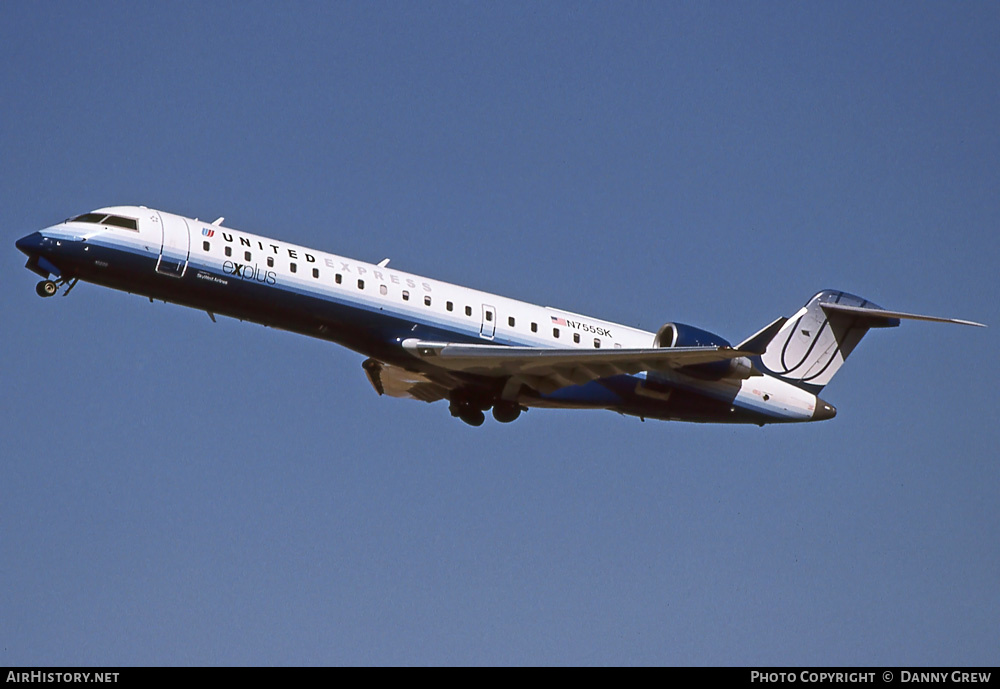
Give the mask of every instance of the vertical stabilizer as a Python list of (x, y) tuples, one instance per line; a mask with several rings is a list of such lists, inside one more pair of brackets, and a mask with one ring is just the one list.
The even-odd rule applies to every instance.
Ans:
[[(799, 387), (815, 393), (827, 385), (868, 330), (873, 327), (895, 327), (900, 323), (897, 318), (879, 315), (880, 307), (860, 297), (839, 291), (825, 290), (816, 295), (801, 309), (789, 319), (770, 342), (759, 360), (762, 369)], [(856, 308), (857, 311), (826, 309), (825, 304)]]

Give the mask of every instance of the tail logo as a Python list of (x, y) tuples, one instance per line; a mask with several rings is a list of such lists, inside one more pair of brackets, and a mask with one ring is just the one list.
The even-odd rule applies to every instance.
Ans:
[(795, 314), (769, 344), (760, 361), (769, 372), (803, 388), (815, 391), (827, 385), (868, 329), (855, 318), (840, 314), (828, 315), (821, 303), (842, 303), (852, 305), (869, 305), (866, 300), (842, 292), (824, 291), (813, 297), (802, 310)]

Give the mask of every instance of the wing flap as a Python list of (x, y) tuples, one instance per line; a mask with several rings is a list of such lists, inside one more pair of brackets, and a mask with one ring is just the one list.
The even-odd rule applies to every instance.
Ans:
[(451, 387), (443, 382), (437, 381), (423, 374), (387, 364), (371, 358), (363, 362), (362, 366), (372, 386), (379, 395), (413, 399), (428, 402), (432, 402), (448, 398)]

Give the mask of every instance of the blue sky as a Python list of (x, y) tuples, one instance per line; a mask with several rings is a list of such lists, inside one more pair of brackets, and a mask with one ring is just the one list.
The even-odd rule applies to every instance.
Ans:
[[(6, 248), (0, 280), (4, 365), (0, 371), (0, 662), (7, 665), (202, 664), (995, 664), (1000, 648), (1000, 477), (996, 410), (1000, 188), (1000, 7), (995, 3), (36, 3), (0, 2), (0, 202)], [(840, 409), (837, 419), (815, 425), (755, 428), (648, 423), (606, 412), (532, 411), (513, 424), (467, 428), (438, 405), (376, 397), (362, 373), (360, 355), (325, 343), (82, 284), (66, 299), (39, 300), (13, 240), (73, 214), (116, 203), (148, 205), (368, 261), (389, 257), (403, 270), (651, 329), (675, 319), (739, 340), (828, 287), (855, 292), (889, 308), (980, 320), (989, 330), (916, 323), (870, 334), (822, 396)]]

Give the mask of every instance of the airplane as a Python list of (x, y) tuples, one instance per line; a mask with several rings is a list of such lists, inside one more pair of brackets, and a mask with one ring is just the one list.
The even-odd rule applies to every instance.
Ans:
[(789, 318), (780, 317), (735, 345), (715, 333), (673, 321), (651, 332), (551, 307), (540, 306), (396, 270), (387, 259), (372, 264), (226, 227), (222, 217), (210, 223), (141, 206), (112, 206), (76, 216), (16, 240), (16, 247), (29, 257), (25, 267), (44, 278), (35, 289), (40, 296), (68, 295), (79, 280), (205, 311), (213, 321), (218, 314), (331, 341), (365, 355), (362, 367), (377, 394), (432, 402), (447, 400), (450, 413), (471, 426), (481, 426), (489, 409), (497, 421), (508, 424), (530, 408), (607, 409), (642, 419), (765, 425), (833, 419), (837, 409), (818, 396), (870, 328), (898, 327), (902, 318), (984, 327), (982, 323), (886, 310), (861, 297), (837, 290), (821, 290)]

